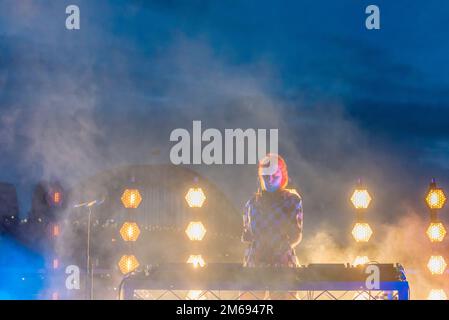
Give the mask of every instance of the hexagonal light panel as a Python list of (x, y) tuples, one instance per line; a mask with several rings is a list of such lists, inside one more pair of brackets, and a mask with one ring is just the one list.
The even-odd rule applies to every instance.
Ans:
[(445, 204), (447, 199), (445, 194), (443, 190), (440, 188), (433, 188), (428, 191), (428, 192), (425, 199), (427, 204), (430, 209), (441, 209), (443, 208)]
[(427, 266), (429, 270), (432, 274), (436, 274), (439, 275), (443, 274), (447, 266), (447, 265), (444, 258), (441, 256), (431, 256), (428, 262)]
[(366, 189), (356, 189), (352, 195), (350, 200), (356, 209), (367, 209), (372, 199), (369, 193)]
[(190, 207), (195, 208), (195, 207), (199, 208), (203, 206), (205, 199), (206, 201), (206, 196), (201, 188), (190, 188), (187, 193), (185, 197), (186, 200), (189, 206)]
[(429, 226), (426, 232), (426, 233), (429, 238), (431, 242), (442, 242), (446, 234), (446, 231), (443, 224), (440, 222), (432, 222)]
[(206, 291), (200, 290), (189, 290), (186, 296), (186, 300), (206, 300), (207, 298), (207, 296)]
[(137, 240), (140, 234), (140, 230), (136, 222), (125, 222), (122, 226), (120, 230), (120, 234), (122, 237), (124, 241), (131, 241), (133, 242)]
[(124, 274), (126, 274), (133, 271), (134, 270), (139, 267), (140, 264), (139, 263), (137, 259), (134, 255), (123, 255), (119, 261), (118, 264), (120, 271)]
[(373, 233), (372, 229), (371, 228), (368, 223), (356, 223), (352, 231), (352, 234), (354, 238), (357, 242), (368, 242)]
[(198, 221), (199, 222), (190, 222), (185, 231), (190, 240), (195, 241), (201, 241), (204, 237), (206, 233), (206, 229), (202, 223)]
[(429, 300), (447, 300), (447, 296), (444, 290), (442, 289), (432, 289), (429, 293), (429, 294), (427, 298)]
[(138, 208), (142, 200), (142, 198), (138, 189), (126, 189), (123, 193), (121, 199), (122, 202), (125, 208), (134, 208), (132, 209)]
[(363, 265), (368, 263), (369, 262), (369, 258), (366, 256), (358, 256), (354, 259), (353, 264), (354, 266)]
[(194, 267), (194, 268), (201, 267), (205, 266), (205, 262), (201, 255), (190, 255), (187, 261), (187, 263), (191, 263)]

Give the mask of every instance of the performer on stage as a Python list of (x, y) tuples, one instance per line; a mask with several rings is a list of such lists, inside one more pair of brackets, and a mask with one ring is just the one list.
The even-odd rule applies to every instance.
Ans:
[[(242, 241), (250, 243), (245, 254), (244, 265), (248, 267), (268, 265), (273, 266), (281, 266), (296, 267), (298, 264), (294, 249), (300, 242), (302, 238), (303, 215), (302, 200), (298, 193), (294, 190), (290, 190), (286, 188), (288, 183), (288, 173), (287, 166), (283, 158), (276, 154), (269, 154), (259, 162), (258, 172), (260, 187), (256, 194), (247, 202), (243, 218), (243, 223), (244, 229), (242, 237)], [(273, 174), (265, 175), (263, 168), (267, 168), (274, 159), (277, 159), (277, 169)]]

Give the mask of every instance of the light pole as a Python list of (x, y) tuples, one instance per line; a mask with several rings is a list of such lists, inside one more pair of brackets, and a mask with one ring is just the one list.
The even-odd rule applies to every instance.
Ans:
[[(194, 268), (205, 266), (206, 263), (201, 254), (198, 254), (198, 242), (202, 241), (207, 231), (202, 222), (197, 219), (204, 214), (202, 208), (206, 199), (206, 197), (201, 187), (198, 186), (198, 178), (194, 177), (194, 186), (190, 188), (185, 195), (185, 199), (191, 211), (196, 216), (194, 221), (190, 221), (185, 231), (186, 234), (192, 243), (192, 247), (196, 252), (188, 257), (187, 263), (192, 264)], [(185, 299), (192, 300), (202, 300), (207, 298), (204, 291), (200, 290), (189, 290)]]
[[(432, 254), (428, 261), (427, 266), (432, 275), (436, 277), (443, 275), (447, 266), (444, 257), (436, 253), (438, 245), (442, 242), (446, 234), (446, 231), (442, 222), (439, 217), (439, 212), (444, 206), (446, 202), (446, 196), (442, 188), (437, 187), (436, 180), (432, 179), (427, 193), (425, 199), (426, 204), (429, 210), (430, 216), (430, 224), (426, 231), (426, 233), (432, 245)], [(428, 299), (431, 300), (446, 300), (447, 296), (443, 288), (433, 289), (429, 292)]]
[[(350, 199), (356, 211), (357, 216), (356, 221), (352, 230), (352, 234), (354, 238), (357, 243), (363, 242), (364, 243), (368, 242), (373, 232), (369, 224), (365, 220), (365, 215), (366, 211), (369, 206), (372, 199), (367, 189), (362, 186), (361, 179), (359, 179), (357, 186), (352, 195)], [(353, 263), (354, 266), (365, 264), (369, 262), (369, 258), (364, 255), (358, 255), (355, 259)]]
[[(142, 197), (138, 189), (134, 188), (126, 188), (123, 192), (121, 198), (122, 204), (126, 211), (126, 219), (119, 231), (123, 241), (127, 243), (128, 250), (127, 254), (123, 254), (118, 262), (119, 271), (125, 276), (139, 267), (140, 263), (136, 257), (132, 252), (134, 248), (134, 244), (140, 236), (140, 229), (135, 220), (134, 211), (138, 209), (142, 201)], [(131, 181), (134, 186), (135, 181), (134, 176)]]
[[(92, 206), (96, 205), (100, 205), (105, 201), (104, 197), (100, 200), (95, 200), (74, 205), (74, 208), (87, 207), (88, 209), (87, 235), (86, 258), (86, 276), (85, 281), (86, 293), (86, 297), (89, 301), (93, 299), (93, 273), (92, 266), (90, 260), (91, 260), (90, 251), (91, 226)], [(90, 279), (90, 287), (89, 284), (89, 277)]]

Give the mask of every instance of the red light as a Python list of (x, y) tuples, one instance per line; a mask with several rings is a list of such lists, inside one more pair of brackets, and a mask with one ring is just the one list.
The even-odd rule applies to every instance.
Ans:
[(53, 259), (53, 269), (57, 269), (59, 266), (59, 260), (57, 259)]
[(53, 186), (48, 189), (47, 192), (46, 196), (46, 200), (49, 206), (54, 207), (59, 207), (63, 205), (64, 198), (64, 194), (62, 188), (58, 186)]
[(59, 225), (54, 225), (53, 228), (53, 236), (55, 237), (59, 236), (60, 232), (59, 229)]
[(61, 200), (61, 196), (60, 192), (54, 192), (53, 196), (53, 200), (55, 204), (59, 204)]

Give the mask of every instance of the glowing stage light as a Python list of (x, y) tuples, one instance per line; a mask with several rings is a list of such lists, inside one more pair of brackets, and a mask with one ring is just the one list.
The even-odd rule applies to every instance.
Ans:
[(206, 300), (206, 295), (202, 293), (204, 292), (201, 290), (191, 290), (187, 293), (186, 300)]
[(354, 238), (357, 242), (368, 242), (373, 233), (372, 229), (371, 228), (368, 223), (356, 223), (352, 231), (352, 234)]
[(138, 238), (140, 234), (140, 230), (138, 226), (135, 222), (125, 222), (121, 228), (120, 233), (124, 241), (136, 241)]
[(431, 187), (427, 194), (425, 199), (427, 204), (430, 209), (442, 209), (444, 206), (446, 202), (446, 196), (444, 192), (441, 188)]
[(54, 186), (48, 190), (46, 197), (46, 199), (48, 204), (53, 207), (59, 207), (62, 205), (63, 199), (63, 193), (60, 187)]
[(55, 237), (59, 236), (60, 232), (59, 227), (59, 225), (55, 224), (53, 227), (53, 236)]
[(206, 233), (206, 230), (204, 226), (201, 222), (190, 222), (185, 231), (190, 240), (195, 241), (201, 241), (204, 237)]
[(429, 293), (429, 294), (427, 298), (429, 300), (447, 300), (447, 296), (444, 290), (442, 289), (432, 289)]
[(363, 265), (368, 263), (369, 262), (369, 258), (366, 256), (358, 256), (354, 259), (353, 264), (354, 266)]
[(436, 274), (440, 275), (443, 274), (447, 266), (447, 265), (444, 258), (441, 256), (431, 256), (428, 262), (427, 266), (429, 270), (432, 274)]
[(440, 222), (432, 222), (429, 226), (426, 232), (431, 242), (442, 242), (446, 234), (446, 231), (443, 224)]
[(54, 192), (53, 197), (53, 201), (55, 204), (59, 204), (61, 201), (61, 193), (57, 191), (58, 192)]
[(126, 189), (122, 195), (121, 200), (125, 208), (131, 208), (133, 209), (138, 208), (142, 200), (139, 190), (135, 189)]
[(199, 208), (203, 206), (205, 199), (206, 201), (206, 196), (201, 188), (190, 188), (187, 193), (185, 197), (186, 200), (189, 206), (190, 207), (194, 208), (195, 207)]
[(118, 264), (120, 271), (124, 274), (126, 274), (133, 271), (134, 270), (139, 267), (140, 264), (139, 263), (137, 259), (134, 255), (123, 255), (119, 261)]
[(358, 209), (367, 209), (372, 199), (370, 195), (366, 189), (356, 189), (352, 195), (351, 197), (351, 201), (355, 208)]
[(196, 269), (199, 265), (199, 267), (203, 267), (205, 266), (205, 262), (201, 255), (190, 255), (187, 261), (187, 263), (191, 263)]

